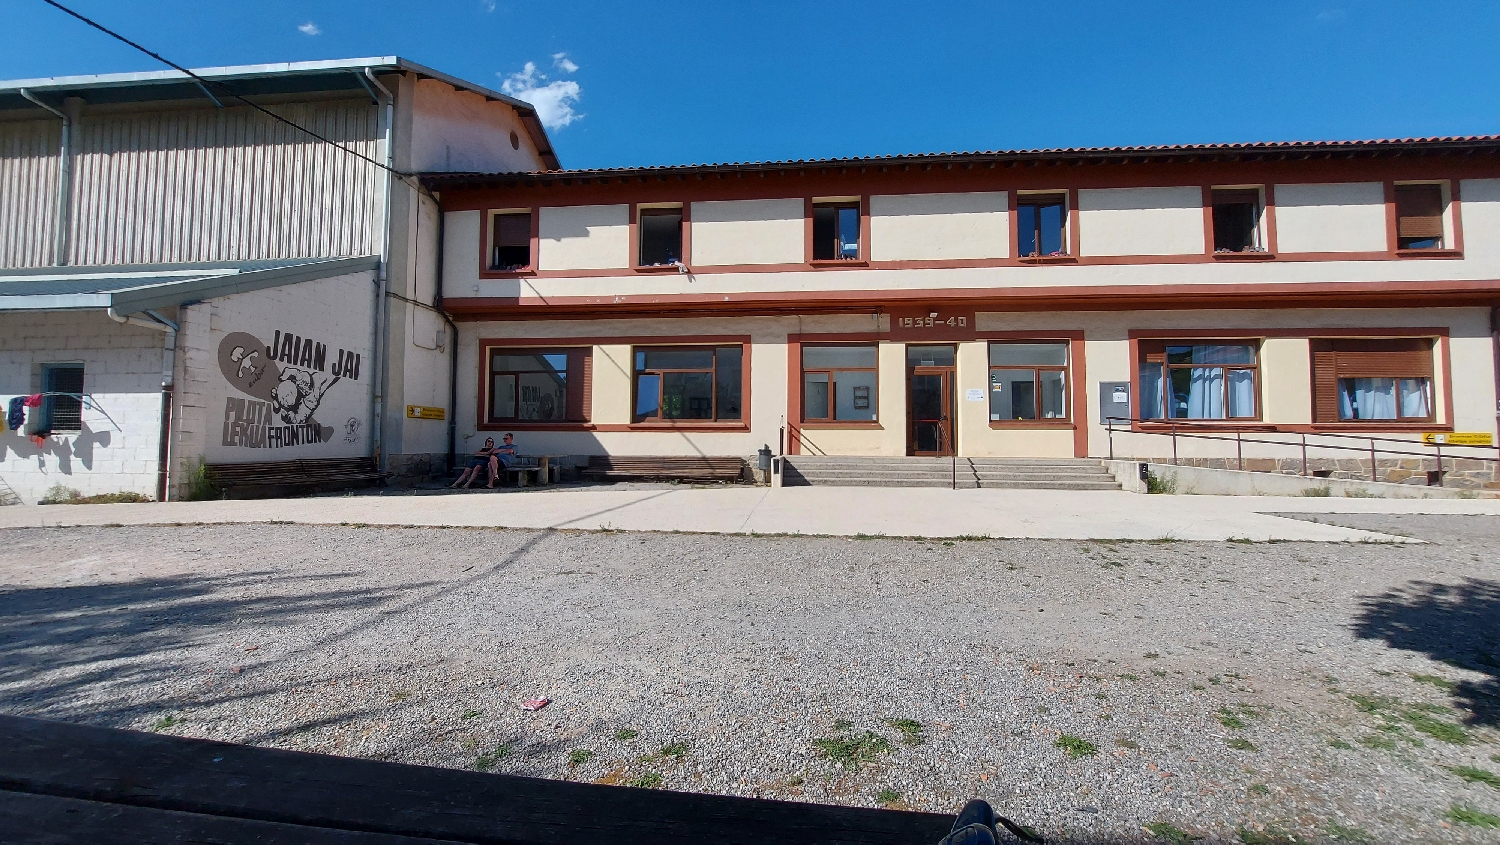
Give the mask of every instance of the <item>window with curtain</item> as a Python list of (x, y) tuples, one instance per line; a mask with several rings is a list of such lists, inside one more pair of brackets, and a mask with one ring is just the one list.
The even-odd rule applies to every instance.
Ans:
[(1017, 201), (1017, 225), (1018, 241), (1017, 256), (1022, 257), (1066, 256), (1068, 248), (1066, 236), (1067, 213), (1065, 194), (1052, 195), (1022, 195)]
[(859, 345), (804, 345), (802, 349), (803, 382), (804, 386), (803, 407), (803, 421), (849, 421), (872, 422), (877, 420), (878, 347), (874, 344)]
[(1066, 391), (1068, 348), (1067, 342), (990, 342), (989, 347), (990, 421), (1025, 420), (1067, 420), (1069, 415)]
[(1437, 184), (1404, 184), (1395, 186), (1398, 249), (1442, 249), (1444, 245), (1444, 228), (1443, 221), (1444, 205), (1441, 186)]
[(635, 406), (633, 420), (639, 422), (690, 420), (699, 421), (739, 421), (742, 417), (743, 346), (689, 346), (638, 348), (634, 350)]
[(590, 349), (515, 349), (489, 348), (490, 398), (487, 421), (491, 423), (586, 421)]
[(1139, 401), (1140, 415), (1142, 420), (1163, 419), (1216, 420), (1253, 419), (1257, 417), (1257, 345), (1253, 343), (1184, 343), (1157, 341), (1140, 341)]
[(1432, 422), (1435, 418), (1433, 400), (1433, 340), (1429, 338), (1394, 338), (1390, 339), (1315, 339), (1311, 341), (1314, 376), (1314, 420), (1320, 423), (1349, 422)]
[(493, 271), (516, 271), (529, 269), (532, 263), (531, 252), (531, 212), (496, 212), (492, 216), (489, 269)]

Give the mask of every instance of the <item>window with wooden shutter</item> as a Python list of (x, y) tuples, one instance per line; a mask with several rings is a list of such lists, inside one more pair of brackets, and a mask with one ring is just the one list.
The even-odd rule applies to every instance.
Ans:
[(1431, 338), (1399, 338), (1395, 339), (1315, 339), (1311, 341), (1313, 370), (1314, 422), (1319, 423), (1433, 422), (1435, 418), (1433, 402), (1433, 342)]
[(490, 271), (514, 272), (530, 269), (532, 263), (531, 248), (532, 218), (531, 212), (497, 212), (492, 215), (490, 247)]
[(1444, 205), (1441, 186), (1436, 184), (1396, 185), (1395, 194), (1397, 210), (1397, 236), (1399, 249), (1441, 249), (1444, 245), (1444, 225), (1443, 221)]

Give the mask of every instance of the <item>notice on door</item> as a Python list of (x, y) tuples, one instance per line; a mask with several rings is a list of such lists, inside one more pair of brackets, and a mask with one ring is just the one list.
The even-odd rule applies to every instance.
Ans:
[(981, 402), (985, 401), (985, 391), (982, 389), (976, 389), (972, 388), (966, 390), (965, 399), (970, 402)]

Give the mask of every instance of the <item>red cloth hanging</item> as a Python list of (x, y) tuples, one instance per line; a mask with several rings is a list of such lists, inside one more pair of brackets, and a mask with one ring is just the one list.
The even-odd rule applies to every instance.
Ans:
[(34, 434), (29, 436), (30, 441), (39, 449), (44, 447), (47, 441), (47, 437), (40, 434)]
[(42, 405), (43, 401), (43, 394), (40, 393), (27, 396), (24, 403), (24, 407), (38, 407)]

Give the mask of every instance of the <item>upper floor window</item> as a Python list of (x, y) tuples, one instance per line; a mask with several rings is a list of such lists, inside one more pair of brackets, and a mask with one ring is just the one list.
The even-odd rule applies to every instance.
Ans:
[(1047, 194), (1043, 195), (1021, 195), (1017, 202), (1018, 257), (1041, 257), (1067, 255), (1066, 225), (1067, 221), (1067, 206), (1065, 194)]
[(1434, 420), (1432, 388), (1433, 374), (1432, 340), (1428, 338), (1402, 338), (1398, 339), (1312, 339), (1315, 421), (1320, 423), (1377, 421), (1396, 422), (1430, 422)]
[(803, 416), (805, 421), (877, 421), (878, 348), (874, 343), (864, 345), (802, 346), (804, 391)]
[(1257, 347), (1250, 343), (1217, 344), (1140, 341), (1139, 402), (1141, 419), (1183, 419), (1206, 420), (1253, 419), (1257, 417)]
[(1064, 342), (1040, 343), (1012, 342), (993, 342), (989, 344), (990, 421), (1027, 420), (1068, 420), (1066, 393), (1068, 344)]
[(1213, 249), (1216, 253), (1264, 252), (1260, 234), (1260, 223), (1262, 207), (1259, 189), (1214, 189), (1212, 193)]
[(670, 265), (681, 263), (683, 259), (683, 212), (681, 207), (668, 208), (640, 208), (638, 212), (639, 266), (645, 267)]
[(532, 225), (531, 211), (492, 212), (491, 223), (489, 269), (493, 271), (511, 272), (529, 269), (532, 265), (531, 243)]
[(492, 423), (584, 421), (587, 417), (587, 384), (591, 350), (586, 348), (558, 349), (514, 349), (492, 348), (488, 350), (490, 378), (490, 398), (487, 421)]
[(1444, 203), (1441, 186), (1437, 184), (1397, 184), (1395, 190), (1398, 249), (1442, 249), (1444, 245)]
[(42, 372), (42, 386), (45, 396), (42, 412), (41, 430), (56, 432), (81, 431), (82, 397), (84, 389), (84, 366), (80, 364), (44, 364)]
[(741, 404), (743, 384), (743, 346), (683, 346), (640, 348), (634, 350), (635, 407), (633, 421), (640, 422), (689, 420), (704, 421), (736, 421), (742, 418)]
[(816, 202), (813, 206), (813, 261), (856, 260), (860, 259), (860, 204), (856, 201)]

